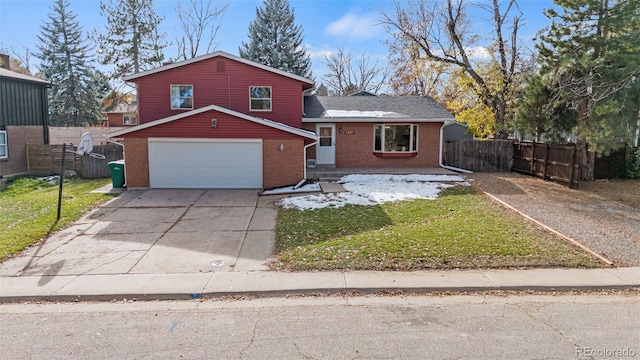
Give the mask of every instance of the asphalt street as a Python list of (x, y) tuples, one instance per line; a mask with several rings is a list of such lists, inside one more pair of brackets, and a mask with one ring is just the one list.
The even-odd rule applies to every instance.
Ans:
[(247, 300), (223, 300), (147, 302), (3, 304), (0, 313), (0, 350), (3, 359), (126, 359), (151, 358), (172, 359), (187, 358), (216, 359), (351, 359), (359, 358), (404, 359), (640, 359), (640, 297), (636, 291), (611, 294), (566, 295), (452, 296), (390, 296), (271, 298)]

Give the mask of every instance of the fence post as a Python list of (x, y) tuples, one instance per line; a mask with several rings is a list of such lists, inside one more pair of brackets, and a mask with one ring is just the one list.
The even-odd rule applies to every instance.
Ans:
[(543, 180), (547, 181), (547, 167), (549, 156), (549, 143), (546, 143), (545, 150), (545, 155), (543, 167)]
[(530, 169), (530, 174), (534, 176), (535, 176), (535, 162), (536, 144), (535, 139), (532, 143), (532, 155)]
[[(576, 145), (574, 144), (571, 149), (571, 161), (569, 177), (569, 186), (570, 188), (574, 188), (574, 183), (575, 165), (576, 161), (575, 157), (576, 153)], [(577, 183), (575, 187), (576, 189), (577, 187)]]

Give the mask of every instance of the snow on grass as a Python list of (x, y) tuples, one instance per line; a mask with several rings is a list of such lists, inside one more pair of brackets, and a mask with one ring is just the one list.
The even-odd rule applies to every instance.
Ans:
[(293, 186), (284, 187), (275, 189), (267, 190), (263, 191), (262, 195), (288, 194), (292, 193), (315, 192), (320, 191), (319, 183), (314, 183), (310, 184), (306, 184), (297, 189)]
[(302, 210), (318, 209), (328, 207), (341, 207), (348, 204), (361, 205), (374, 205), (389, 202), (416, 199), (436, 199), (441, 189), (453, 186), (450, 182), (466, 183), (462, 177), (449, 175), (350, 175), (343, 177), (340, 181), (347, 192), (340, 193), (311, 195), (287, 198), (280, 201), (283, 208), (296, 208)]

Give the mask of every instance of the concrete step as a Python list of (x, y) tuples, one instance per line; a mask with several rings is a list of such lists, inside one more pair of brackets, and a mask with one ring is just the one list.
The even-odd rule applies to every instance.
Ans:
[(320, 177), (316, 180), (319, 182), (336, 182), (340, 180), (342, 178), (340, 177), (330, 176), (326, 176), (324, 177)]

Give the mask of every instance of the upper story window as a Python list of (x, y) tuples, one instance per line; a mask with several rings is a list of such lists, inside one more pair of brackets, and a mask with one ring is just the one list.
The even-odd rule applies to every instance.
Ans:
[(171, 85), (171, 110), (189, 110), (193, 109), (193, 85)]
[(8, 156), (7, 136), (7, 135), (6, 131), (0, 131), (0, 158), (7, 158)]
[(272, 111), (272, 88), (268, 86), (250, 86), (250, 110), (255, 111)]
[(417, 148), (418, 126), (414, 124), (376, 124), (374, 127), (374, 152), (383, 152), (408, 153), (417, 152)]
[(123, 125), (137, 125), (137, 118), (135, 114), (125, 114), (127, 115), (123, 115)]

